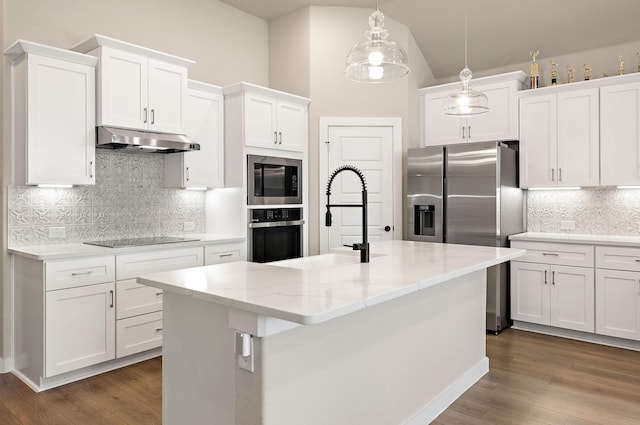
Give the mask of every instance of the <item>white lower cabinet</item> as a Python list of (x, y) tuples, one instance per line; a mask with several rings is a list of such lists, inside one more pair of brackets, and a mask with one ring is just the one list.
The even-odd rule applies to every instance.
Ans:
[(123, 357), (158, 347), (162, 345), (162, 310), (156, 312), (119, 320), (117, 322), (117, 334), (116, 342), (117, 350), (116, 354), (118, 358)]
[(512, 242), (511, 247), (527, 249), (527, 253), (521, 260), (511, 262), (511, 315), (513, 320), (593, 333), (595, 328), (594, 305), (594, 247), (584, 245), (559, 244), (528, 242)]
[(246, 259), (246, 249), (244, 243), (234, 243), (230, 244), (212, 245), (205, 247), (204, 254), (204, 259), (205, 265), (219, 264), (224, 263), (238, 261)]
[(46, 292), (45, 343), (45, 377), (49, 377), (74, 370), (104, 362), (115, 358), (115, 289), (114, 282)]

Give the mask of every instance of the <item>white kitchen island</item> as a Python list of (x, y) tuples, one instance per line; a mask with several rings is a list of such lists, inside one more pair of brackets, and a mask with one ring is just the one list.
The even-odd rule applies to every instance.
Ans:
[[(488, 371), (485, 343), (486, 268), (524, 255), (524, 250), (401, 241), (388, 241), (371, 244), (371, 263), (359, 264), (359, 252), (348, 251), (265, 264), (239, 262), (138, 276), (138, 282), (164, 289), (163, 418), (164, 425), (206, 424), (225, 425), (374, 425), (427, 424)], [(251, 334), (251, 355), (247, 359), (235, 354), (235, 331)], [(253, 373), (238, 366), (249, 367), (253, 366)]]

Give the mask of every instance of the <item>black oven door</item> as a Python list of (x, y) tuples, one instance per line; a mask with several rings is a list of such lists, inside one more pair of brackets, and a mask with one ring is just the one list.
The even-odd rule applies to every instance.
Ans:
[(287, 259), (298, 258), (302, 256), (302, 220), (295, 221), (256, 223), (249, 224), (249, 260), (255, 262), (262, 263)]

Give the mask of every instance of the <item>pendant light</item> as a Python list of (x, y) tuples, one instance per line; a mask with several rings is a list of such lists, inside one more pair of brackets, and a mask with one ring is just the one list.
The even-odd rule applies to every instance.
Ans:
[(367, 83), (381, 83), (395, 81), (405, 77), (411, 72), (406, 63), (407, 55), (396, 43), (388, 40), (388, 31), (384, 28), (384, 16), (376, 4), (376, 10), (370, 15), (369, 20), (370, 31), (365, 32), (366, 40), (353, 46), (346, 58), (345, 76), (353, 81)]
[(465, 67), (459, 74), (462, 85), (462, 90), (449, 96), (447, 101), (444, 106), (444, 114), (454, 116), (471, 116), (489, 112), (488, 99), (484, 93), (472, 90), (470, 83), (472, 77), (472, 73), (467, 64), (467, 9), (468, 1), (465, 1), (465, 18), (464, 22), (465, 30)]

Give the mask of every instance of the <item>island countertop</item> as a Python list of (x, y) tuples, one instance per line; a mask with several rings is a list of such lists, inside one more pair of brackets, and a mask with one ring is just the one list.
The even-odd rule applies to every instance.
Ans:
[(144, 275), (137, 278), (139, 283), (258, 314), (305, 325), (316, 324), (402, 296), (524, 255), (525, 251), (520, 249), (402, 241), (396, 240), (372, 243), (370, 263), (360, 264), (358, 251), (337, 251), (332, 253), (263, 264), (247, 262), (237, 262)]

